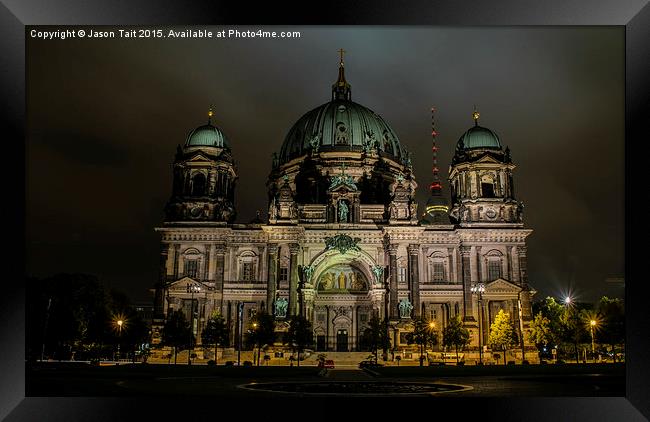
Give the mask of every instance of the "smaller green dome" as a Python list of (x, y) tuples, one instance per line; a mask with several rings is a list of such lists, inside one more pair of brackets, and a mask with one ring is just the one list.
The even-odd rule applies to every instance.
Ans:
[(492, 149), (502, 149), (502, 147), (498, 136), (491, 129), (476, 125), (475, 126), (466, 131), (460, 138), (457, 145), (457, 149), (477, 149), (481, 148)]
[(224, 148), (230, 148), (229, 142), (221, 130), (209, 123), (193, 130), (188, 136), (185, 145), (187, 147), (206, 146)]

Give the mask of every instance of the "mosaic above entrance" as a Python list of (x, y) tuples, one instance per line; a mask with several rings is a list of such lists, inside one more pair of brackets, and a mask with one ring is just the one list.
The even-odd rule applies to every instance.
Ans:
[(317, 290), (320, 292), (337, 293), (362, 293), (368, 291), (368, 281), (364, 274), (357, 269), (349, 265), (341, 264), (330, 267), (319, 277)]

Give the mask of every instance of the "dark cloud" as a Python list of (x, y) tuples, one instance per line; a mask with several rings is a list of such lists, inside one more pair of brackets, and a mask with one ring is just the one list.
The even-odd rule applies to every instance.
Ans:
[(94, 273), (142, 300), (157, 277), (158, 238), (152, 228), (161, 223), (163, 206), (171, 187), (171, 164), (177, 143), (183, 143), (189, 131), (205, 122), (207, 106), (214, 104), (216, 122), (230, 138), (240, 173), (236, 196), (240, 221), (252, 220), (257, 209), (266, 210), (265, 184), (272, 152), (278, 151), (290, 127), (303, 113), (329, 100), (337, 71), (337, 49), (346, 48), (346, 74), (352, 86), (352, 99), (374, 110), (388, 121), (413, 155), (415, 173), (420, 187), (416, 196), (423, 208), (430, 179), (430, 106), (435, 105), (438, 110), (439, 164), (444, 178), (458, 137), (471, 126), (471, 110), (475, 103), (481, 112), (481, 124), (494, 130), (511, 149), (516, 165), (516, 194), (525, 201), (525, 224), (534, 230), (529, 240), (529, 279), (540, 295), (558, 294), (571, 284), (589, 300), (601, 294), (623, 294), (604, 279), (623, 275), (623, 130), (624, 32), (621, 28), (572, 27), (552, 28), (356, 27), (324, 28), (303, 28), (300, 39), (154, 40), (82, 40), (48, 41), (28, 40), (27, 74), (28, 78), (27, 210), (29, 271), (43, 275), (58, 271), (82, 271)]

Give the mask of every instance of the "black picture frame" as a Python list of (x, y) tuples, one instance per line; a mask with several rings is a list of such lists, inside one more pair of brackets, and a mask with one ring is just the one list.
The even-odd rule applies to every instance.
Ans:
[(25, 198), (24, 185), (15, 175), (24, 174), (25, 76), (25, 25), (123, 24), (158, 25), (183, 23), (206, 24), (270, 24), (273, 19), (282, 24), (463, 25), (609, 25), (626, 26), (626, 133), (625, 137), (626, 191), (626, 303), (627, 331), (626, 398), (487, 398), (483, 399), (437, 398), (430, 403), (419, 401), (402, 406), (402, 402), (359, 400), (342, 404), (346, 416), (380, 414), (395, 409), (405, 417), (442, 415), (442, 409), (457, 413), (459, 419), (506, 420), (643, 420), (650, 417), (649, 370), (647, 360), (649, 330), (648, 283), (641, 276), (641, 265), (638, 261), (645, 248), (634, 246), (644, 227), (642, 202), (645, 195), (639, 179), (643, 166), (635, 162), (644, 156), (638, 149), (648, 142), (647, 125), (650, 101), (650, 7), (646, 1), (529, 0), (485, 1), (414, 1), (409, 3), (339, 2), (285, 6), (272, 2), (253, 7), (244, 3), (146, 1), (112, 2), (95, 0), (45, 1), (7, 1), (0, 5), (0, 40), (3, 62), (1, 98), (5, 117), (2, 167), (6, 201), (2, 215), (9, 232), (4, 249), (9, 251), (5, 264), (0, 320), (2, 392), (0, 396), (0, 416), (9, 420), (112, 420), (135, 419), (224, 417), (229, 414), (223, 406), (232, 407), (248, 418), (254, 413), (271, 417), (296, 418), (295, 407), (311, 407), (309, 418), (317, 408), (319, 415), (341, 413), (339, 406), (326, 406), (323, 401), (302, 399), (297, 402), (279, 399), (257, 404), (198, 400), (186, 398), (171, 401), (154, 398), (25, 398), (24, 393), (24, 228)]

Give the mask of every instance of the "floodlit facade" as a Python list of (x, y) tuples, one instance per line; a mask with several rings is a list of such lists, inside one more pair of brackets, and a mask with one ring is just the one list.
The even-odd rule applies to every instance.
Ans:
[[(207, 318), (219, 312), (231, 326), (231, 345), (236, 345), (239, 332), (256, 312), (264, 311), (276, 316), (278, 330), (283, 331), (292, 315), (302, 314), (313, 323), (314, 349), (333, 352), (362, 350), (358, 339), (372, 316), (388, 317), (393, 349), (408, 349), (404, 335), (412, 329), (412, 318), (421, 317), (434, 322), (440, 336), (449, 319), (459, 315), (471, 334), (470, 352), (487, 343), (490, 323), (501, 308), (509, 312), (517, 332), (527, 331), (531, 320), (531, 298), (535, 291), (528, 284), (526, 264), (526, 240), (532, 231), (523, 226), (522, 203), (515, 198), (514, 168), (510, 153), (493, 131), (478, 125), (478, 112), (474, 111), (474, 124), (458, 140), (449, 173), (450, 204), (443, 195), (436, 162), (435, 124), (432, 118), (433, 177), (426, 209), (419, 214), (415, 194), (417, 186), (409, 152), (386, 121), (367, 107), (353, 102), (342, 58), (330, 101), (304, 114), (291, 128), (273, 159), (267, 184), (268, 220), (259, 217), (247, 224), (234, 223), (236, 215), (234, 196), (238, 173), (227, 136), (211, 122), (192, 131), (183, 145), (178, 147), (174, 165), (173, 190), (162, 226), (156, 229), (162, 237), (160, 280), (155, 289), (154, 344), (160, 340), (160, 329), (169, 311), (181, 309), (191, 321), (198, 343)], [(535, 350), (524, 335), (527, 349)]]

